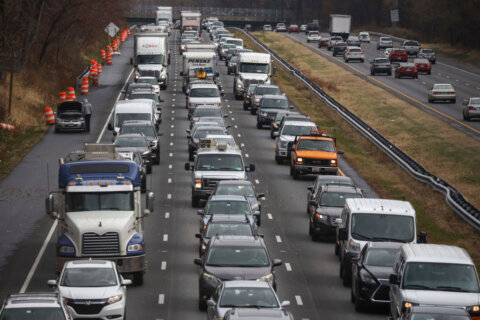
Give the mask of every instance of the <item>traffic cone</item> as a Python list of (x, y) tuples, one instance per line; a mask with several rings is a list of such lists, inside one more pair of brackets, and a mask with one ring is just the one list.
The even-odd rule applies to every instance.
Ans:
[(101, 75), (103, 72), (102, 68), (102, 64), (101, 63), (97, 63), (97, 64), (96, 66), (98, 75)]
[[(68, 94), (67, 92), (67, 101), (71, 101), (75, 101), (76, 99), (75, 89), (72, 87), (68, 87), (67, 90)], [(70, 100), (69, 100), (69, 96), (72, 99)]]
[(4, 123), (0, 123), (0, 129), (8, 131), (13, 132), (15, 128), (13, 125), (6, 124)]
[(65, 102), (67, 97), (67, 93), (64, 91), (60, 91), (59, 93), (59, 97), (60, 103), (61, 103)]
[(46, 123), (49, 125), (55, 124), (55, 117), (53, 113), (53, 111), (51, 107), (48, 106), (44, 108), (44, 114), (46, 119)]
[(89, 90), (89, 81), (88, 77), (84, 77), (82, 78), (81, 89), (81, 94), (86, 95), (88, 94)]
[(106, 57), (106, 52), (103, 48), (101, 51), (100, 49), (100, 53), (103, 61), (105, 61)]
[(107, 65), (112, 65), (112, 57), (110, 52), (107, 52), (107, 61), (106, 59)]
[(112, 47), (113, 46), (107, 45), (107, 53), (112, 53)]

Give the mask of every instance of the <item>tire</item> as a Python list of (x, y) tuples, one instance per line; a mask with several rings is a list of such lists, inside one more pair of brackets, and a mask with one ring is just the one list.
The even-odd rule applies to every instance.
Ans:
[(235, 98), (236, 100), (240, 100), (244, 97), (241, 95), (239, 95), (235, 93)]
[(256, 129), (262, 129), (263, 127), (262, 123), (257, 121), (256, 127), (258, 128)]
[(371, 71), (370, 74), (372, 76), (376, 75), (375, 74), (375, 72)]
[(353, 290), (353, 285), (351, 290), (350, 294), (351, 292), (350, 297), (350, 299), (351, 303), (355, 303), (356, 302), (356, 298), (354, 293)]
[(309, 236), (312, 237), (313, 237), (314, 232), (313, 234), (313, 228), (311, 223), (309, 220)]
[(275, 155), (275, 160), (278, 165), (280, 165), (284, 162), (283, 161), (280, 157), (276, 156)]
[(361, 299), (357, 298), (354, 303), (355, 303), (355, 311), (358, 312), (363, 312), (366, 308), (365, 301), (364, 303)]
[(347, 270), (344, 262), (342, 260), (341, 264), (341, 268), (343, 269), (342, 283), (344, 287), (349, 287), (351, 284), (351, 274)]
[(431, 75), (431, 71), (428, 71), (427, 74), (430, 75)]
[(270, 137), (271, 139), (275, 139), (274, 135), (273, 137), (273, 132), (275, 131), (271, 131), (270, 133)]
[(257, 226), (261, 226), (261, 216), (262, 215), (258, 216), (257, 222)]
[(248, 106), (244, 103), (243, 105), (243, 109), (246, 110), (248, 110)]
[(339, 244), (338, 246), (337, 242), (335, 242), (334, 251), (335, 256), (339, 256), (339, 250), (340, 252)]
[(299, 176), (300, 176), (299, 172), (292, 167), (291, 168), (291, 174), (294, 180), (298, 180)]
[(147, 174), (151, 174), (152, 172), (152, 165), (151, 164), (147, 166)]
[(56, 127), (55, 126), (54, 131), (55, 133), (59, 133), (61, 131)]
[(250, 112), (252, 115), (256, 115), (256, 111), (258, 111), (252, 107), (250, 110)]
[(199, 301), (198, 306), (199, 310), (203, 311), (207, 309), (207, 305), (206, 301), (205, 301), (201, 299), (199, 299)]
[(189, 161), (194, 161), (194, 156), (193, 152), (189, 152)]
[(143, 285), (144, 276), (144, 272), (142, 271), (138, 272), (133, 273), (133, 283), (135, 286), (139, 286)]
[(391, 76), (392, 74), (391, 70), (390, 72), (387, 73), (388, 76)]
[(160, 163), (160, 154), (159, 150), (156, 154), (156, 158), (155, 159), (154, 164), (159, 165)]
[(433, 103), (433, 100), (429, 98), (428, 101), (429, 103)]
[(200, 199), (197, 197), (193, 196), (193, 193), (192, 195), (192, 199), (191, 201), (192, 207), (197, 208), (200, 206)]
[(146, 177), (144, 174), (141, 180), (141, 193), (145, 193), (146, 191)]
[(452, 99), (452, 103), (456, 104), (454, 103), (456, 103), (456, 99)]

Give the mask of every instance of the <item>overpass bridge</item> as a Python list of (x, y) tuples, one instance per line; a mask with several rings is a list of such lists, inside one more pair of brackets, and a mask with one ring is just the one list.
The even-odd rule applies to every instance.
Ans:
[[(179, 19), (181, 11), (200, 11), (203, 17), (208, 17), (212, 16), (217, 17), (227, 25), (242, 26), (247, 23), (252, 24), (252, 26), (259, 26), (265, 24), (275, 24), (279, 22), (285, 22), (290, 20), (290, 12), (281, 8), (273, 9), (251, 8), (231, 8), (209, 7), (182, 7), (178, 6), (173, 8), (173, 12), (174, 20)], [(156, 6), (138, 5), (125, 13), (126, 18), (132, 22), (155, 22), (156, 14)]]

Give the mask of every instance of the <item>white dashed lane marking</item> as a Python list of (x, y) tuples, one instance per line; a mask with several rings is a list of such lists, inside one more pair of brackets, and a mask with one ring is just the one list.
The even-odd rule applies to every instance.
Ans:
[(164, 234), (163, 237), (163, 241), (166, 242), (168, 241), (168, 234)]
[(282, 240), (280, 236), (278, 235), (275, 236), (277, 242), (280, 243), (282, 242)]
[(168, 178), (168, 183), (172, 183), (172, 179), (170, 178)]
[(172, 195), (171, 194), (167, 194), (167, 199), (171, 199)]
[(267, 216), (269, 220), (273, 220), (273, 217), (271, 213), (268, 213)]
[(301, 296), (297, 295), (295, 297), (297, 305), (302, 306), (303, 304), (303, 302)]
[(169, 219), (170, 215), (169, 211), (168, 213), (167, 211), (165, 214), (165, 219)]
[(255, 183), (258, 184), (260, 183), (258, 179), (255, 179)]
[(164, 305), (165, 299), (165, 295), (163, 294), (159, 294), (158, 300), (158, 304), (162, 305), (163, 303)]
[(169, 157), (173, 157), (173, 153), (169, 153)]
[(245, 157), (248, 158), (249, 156), (249, 154), (245, 154)]
[(286, 270), (288, 271), (292, 271), (292, 267), (291, 267), (290, 263), (286, 262), (285, 265)]
[(161, 266), (161, 270), (166, 270), (167, 264), (167, 262), (166, 261), (162, 261)]

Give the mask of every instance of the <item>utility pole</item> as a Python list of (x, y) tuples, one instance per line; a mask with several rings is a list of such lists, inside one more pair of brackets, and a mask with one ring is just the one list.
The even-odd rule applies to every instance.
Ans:
[(395, 0), (393, 5), (391, 8), (391, 13), (392, 31), (392, 35), (393, 33), (394, 35), (397, 24), (399, 21), (399, 15), (398, 4), (398, 0)]

